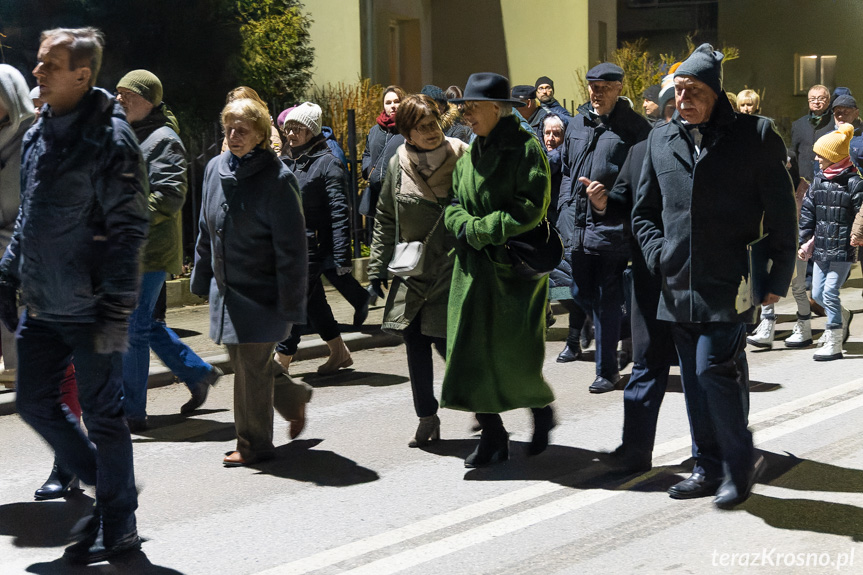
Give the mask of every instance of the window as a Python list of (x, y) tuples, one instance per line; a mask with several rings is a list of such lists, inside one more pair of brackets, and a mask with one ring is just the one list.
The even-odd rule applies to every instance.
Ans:
[(837, 56), (833, 55), (803, 55), (795, 54), (795, 78), (794, 95), (802, 95), (806, 94), (811, 86), (817, 84), (822, 84), (832, 89), (835, 85), (835, 72)]

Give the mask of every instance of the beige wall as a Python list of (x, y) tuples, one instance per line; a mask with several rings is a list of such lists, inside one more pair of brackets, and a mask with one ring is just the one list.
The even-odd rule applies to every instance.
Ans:
[(773, 117), (784, 131), (790, 122), (807, 112), (806, 95), (794, 95), (794, 53), (809, 54), (837, 55), (836, 84), (849, 87), (863, 107), (863, 35), (860, 28), (863, 21), (863, 3), (859, 0), (762, 0), (756, 3), (749, 0), (723, 0), (719, 7), (719, 38), (727, 45), (739, 47), (742, 57), (724, 64), (724, 83), (727, 90), (738, 92), (746, 86), (755, 89), (767, 89), (761, 110), (765, 115)]
[(312, 80), (317, 85), (340, 82), (353, 83), (361, 76), (361, 51), (360, 0), (304, 0), (305, 9), (313, 20), (310, 30), (311, 44), (315, 50), (315, 56)]
[(554, 81), (556, 98), (560, 101), (566, 100), (567, 108), (572, 109), (571, 101), (578, 96), (575, 71), (588, 64), (588, 0), (500, 0), (506, 51), (512, 85), (525, 84), (533, 85), (539, 76), (548, 76)]

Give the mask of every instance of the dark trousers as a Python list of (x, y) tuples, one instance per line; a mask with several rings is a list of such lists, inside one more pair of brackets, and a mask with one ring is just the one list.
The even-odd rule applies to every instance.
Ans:
[(751, 432), (747, 429), (749, 404), (748, 367), (745, 357), (746, 332), (744, 323), (718, 323), (671, 323), (672, 336), (678, 351), (681, 374), (694, 445), (693, 454), (696, 459), (695, 471), (714, 478), (724, 476), (723, 463), (735, 485), (745, 485), (754, 461), (754, 450)]
[(292, 355), (296, 353), (302, 335), (310, 333), (318, 333), (324, 341), (329, 341), (340, 336), (338, 324), (328, 303), (321, 279), (322, 270), (319, 264), (310, 263), (309, 268), (307, 300), (307, 325), (294, 324), (288, 338), (277, 345), (276, 349), (280, 354)]
[(633, 368), (623, 394), (624, 408), (624, 419), (622, 443), (627, 454), (635, 458), (651, 459), (654, 446), (658, 416), (667, 386), (670, 365), (675, 363), (676, 353), (671, 333), (671, 323), (655, 319), (661, 289), (660, 280), (651, 275), (641, 258), (634, 257), (631, 271), (632, 287), (630, 291), (630, 320), (633, 350)]
[(559, 300), (559, 302), (567, 311), (569, 320), (568, 325), (568, 333), (566, 341), (567, 346), (574, 348), (580, 348), (580, 335), (586, 319), (586, 315), (583, 309), (572, 299)]
[[(129, 430), (124, 420), (123, 401), (122, 353), (98, 354), (93, 349), (95, 324), (50, 322), (31, 318), (24, 313), (17, 340), (19, 358), (17, 388), (17, 409), (23, 420), (33, 427), (54, 449), (56, 460), (65, 469), (71, 470), (87, 484), (95, 485), (97, 507), (102, 519), (107, 544), (136, 530), (135, 510), (138, 504), (134, 478), (132, 444)], [(61, 384), (74, 357), (79, 398), (87, 431), (85, 435), (75, 416), (61, 405)]]
[(434, 347), (444, 359), (446, 354), (446, 338), (428, 336), (421, 333), (421, 311), (402, 333), (404, 339), (407, 355), (407, 360), (416, 415), (420, 417), (428, 417), (436, 414), (439, 406), (434, 394), (433, 381), (432, 347)]
[(596, 374), (615, 382), (619, 376), (616, 351), (620, 335), (622, 308), (624, 301), (622, 276), (627, 264), (627, 257), (610, 254), (596, 255), (575, 251), (571, 255), (573, 275), (572, 295), (577, 304), (593, 315), (596, 347)]
[(335, 268), (329, 267), (322, 272), (329, 282), (344, 298), (353, 308), (358, 309), (367, 303), (369, 299), (369, 293), (350, 273), (338, 275)]

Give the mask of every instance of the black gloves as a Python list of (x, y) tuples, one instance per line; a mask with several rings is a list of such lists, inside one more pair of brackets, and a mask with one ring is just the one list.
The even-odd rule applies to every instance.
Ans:
[(131, 308), (115, 301), (103, 299), (100, 303), (100, 313), (94, 329), (94, 352), (101, 354), (108, 354), (116, 352), (125, 352), (128, 348), (128, 319), (131, 314)]
[(370, 280), (370, 286), (374, 292), (378, 297), (383, 299), (385, 296), (382, 287), (385, 289), (388, 289), (388, 280), (384, 279), (375, 278)]
[(19, 319), (17, 300), (17, 287), (7, 279), (0, 277), (0, 320), (6, 328), (8, 330), (13, 333), (17, 330)]

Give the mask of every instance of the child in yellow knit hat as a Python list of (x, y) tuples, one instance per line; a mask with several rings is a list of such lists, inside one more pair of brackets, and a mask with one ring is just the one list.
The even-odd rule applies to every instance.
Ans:
[(814, 263), (812, 286), (812, 298), (826, 309), (827, 324), (821, 346), (813, 356), (816, 361), (842, 359), (842, 345), (848, 337), (852, 313), (841, 305), (839, 290), (847, 278), (852, 265), (858, 259), (858, 248), (850, 244), (851, 228), (855, 217), (863, 204), (863, 182), (852, 164), (849, 153), (850, 141), (854, 134), (854, 125), (842, 123), (837, 130), (823, 136), (816, 141), (813, 147), (820, 169), (804, 198), (800, 219), (800, 259), (811, 257)]

